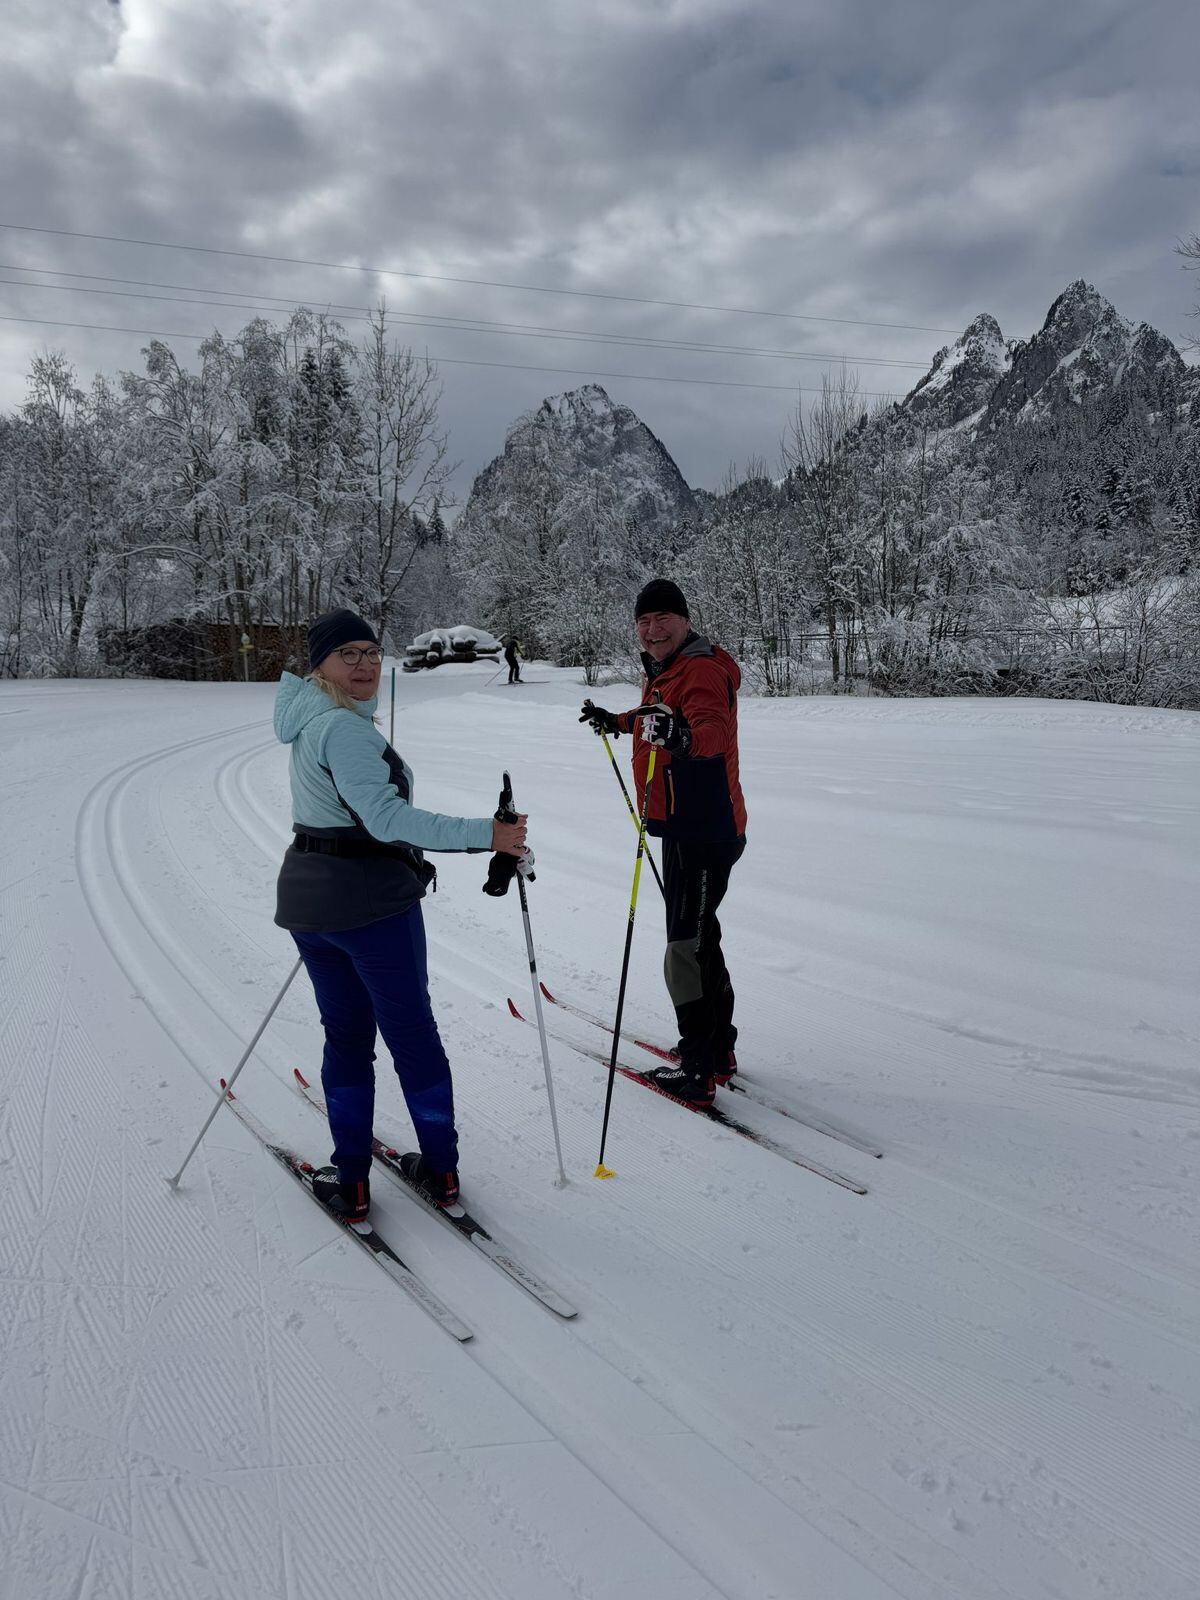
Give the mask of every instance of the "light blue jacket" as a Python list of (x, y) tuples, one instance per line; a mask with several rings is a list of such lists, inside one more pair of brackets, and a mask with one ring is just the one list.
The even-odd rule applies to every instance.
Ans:
[(342, 829), (353, 824), (338, 794), (376, 839), (434, 851), (486, 851), (491, 847), (492, 818), (456, 818), (412, 806), (413, 780), (411, 769), (401, 761), (410, 799), (403, 799), (391, 776), (385, 756), (388, 744), (372, 722), (378, 698), (356, 703), (354, 712), (336, 706), (317, 684), (285, 672), (281, 678), (274, 709), (274, 729), (280, 741), (290, 746), (290, 779), (294, 825), (315, 830)]

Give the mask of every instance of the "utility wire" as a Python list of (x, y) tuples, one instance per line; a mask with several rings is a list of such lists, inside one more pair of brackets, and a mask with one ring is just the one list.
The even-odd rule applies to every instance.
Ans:
[(464, 285), (507, 289), (523, 292), (740, 315), (799, 321), (809, 321), (958, 335), (962, 330), (894, 322), (810, 315), (775, 310), (718, 305), (662, 299), (616, 293), (562, 288), (357, 264), (292, 257), (69, 230), (29, 226), (0, 220), (0, 228), (26, 233), (178, 251), (236, 259), (259, 261)]
[[(482, 332), (511, 337), (534, 337), (587, 344), (607, 344), (636, 348), (662, 349), (693, 353), (741, 355), (767, 359), (827, 362), (850, 362), (866, 365), (907, 367), (925, 370), (927, 362), (848, 353), (824, 353), (726, 345), (585, 330), (574, 331), (537, 325), (507, 324), (487, 319), (425, 315), (404, 311), (387, 311), (389, 319), (405, 326), (464, 332)], [(285, 310), (308, 309), (302, 301), (284, 301), (282, 305), (251, 304), (226, 300), (208, 300), (114, 289), (88, 287), (81, 284), (54, 284), (0, 277), (0, 285), (216, 308), (278, 314)], [(372, 314), (365, 308), (338, 308), (344, 320), (372, 321)], [(1, 271), (54, 271), (0, 265)], [(81, 274), (60, 274), (64, 276), (85, 276)], [(139, 280), (113, 280), (134, 283)]]
[[(647, 374), (620, 373), (590, 369), (573, 369), (538, 365), (483, 361), (437, 356), (426, 353), (425, 359), (435, 365), (458, 365), (481, 368), (552, 373), (566, 375), (714, 387), (729, 387), (791, 393), (816, 391), (813, 385), (785, 385)], [(188, 339), (201, 342), (212, 335), (190, 332), (154, 330), (0, 314), (0, 322), (126, 334), (162, 339)], [(897, 399), (896, 393), (858, 390), (857, 394), (868, 398)]]

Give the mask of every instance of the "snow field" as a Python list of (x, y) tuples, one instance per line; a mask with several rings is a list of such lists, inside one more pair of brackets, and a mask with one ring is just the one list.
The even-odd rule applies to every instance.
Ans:
[[(608, 1153), (617, 1181), (592, 1182), (604, 1076), (591, 1060), (551, 1046), (571, 1187), (557, 1191), (537, 1035), (507, 1017), (505, 994), (529, 1009), (518, 905), (481, 896), (484, 857), (440, 858), (441, 891), (426, 903), (434, 1001), (455, 1069), (467, 1197), (481, 1218), (581, 1308), (561, 1325), (379, 1176), (374, 1188), (380, 1230), (477, 1333), (459, 1349), (327, 1222), (231, 1117), (220, 1116), (176, 1197), (164, 1185), (292, 963), (291, 941), (271, 924), (274, 876), (288, 827), (285, 753), (271, 739), (269, 686), (0, 684), (4, 837), (0, 1095), (0, 1596), (292, 1596), (353, 1577), (361, 1595), (831, 1598), (1190, 1597), (1200, 1549), (1193, 1499), (1200, 1457), (1195, 1256), (1200, 1089), (1196, 971), (1200, 718), (1039, 702), (745, 702), (742, 761), (752, 828), (721, 919), (739, 1000), (743, 1063), (767, 1088), (875, 1136), (889, 1152), (880, 1163), (738, 1100), (737, 1115), (869, 1185), (858, 1199), (618, 1079)], [(490, 811), (507, 764), (539, 858), (530, 903), (543, 977), (596, 1010), (613, 1007), (634, 837), (601, 746), (575, 722), (576, 678), (538, 666), (539, 683), (509, 690), (483, 665), (401, 681), (395, 743), (417, 771), (417, 804), (475, 815)], [(302, 973), (238, 1084), (248, 1104), (314, 1160), (328, 1145), (289, 1079), (320, 1062), (315, 1006)], [(667, 1038), (657, 888), (644, 873), (627, 1018), (646, 1034)], [(407, 1122), (385, 1058), (380, 1064), (379, 1123), (402, 1145)], [(602, 1036), (556, 1013), (590, 1045)]]

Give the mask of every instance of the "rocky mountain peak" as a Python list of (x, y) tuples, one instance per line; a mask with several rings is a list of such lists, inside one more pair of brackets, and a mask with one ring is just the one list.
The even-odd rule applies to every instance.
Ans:
[(520, 497), (530, 449), (563, 485), (588, 473), (599, 473), (614, 490), (627, 517), (651, 534), (663, 534), (693, 507), (693, 495), (666, 448), (629, 407), (613, 401), (602, 386), (592, 383), (544, 400), (535, 411), (519, 419), (507, 432), (504, 451), (475, 478), (466, 513), (475, 516)]
[(983, 427), (993, 429), (1014, 420), (1037, 421), (1065, 407), (1096, 399), (1120, 386), (1130, 389), (1138, 399), (1153, 407), (1160, 402), (1165, 388), (1180, 377), (1184, 363), (1172, 343), (1146, 324), (1133, 325), (1092, 285), (1081, 279), (1070, 284), (1051, 305), (1041, 329), (1029, 340), (1013, 345), (1011, 368), (990, 399)]
[(1083, 344), (1101, 326), (1122, 326), (1127, 329), (1132, 326), (1119, 316), (1111, 302), (1083, 279), (1076, 279), (1052, 303), (1043, 325), (1042, 334), (1071, 349)]
[(944, 347), (935, 356), (930, 371), (903, 402), (903, 409), (939, 427), (951, 427), (963, 423), (985, 407), (997, 382), (1008, 369), (1010, 357), (999, 325), (994, 317), (984, 312), (975, 318), (955, 343)]

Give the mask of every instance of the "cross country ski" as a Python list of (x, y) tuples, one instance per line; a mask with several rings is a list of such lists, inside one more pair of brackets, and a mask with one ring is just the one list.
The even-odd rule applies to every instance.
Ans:
[[(784, 1145), (713, 1106), (696, 1105), (671, 1094), (641, 1072), (619, 1063), (615, 1067), (616, 1073), (662, 1097), (713, 1122), (796, 1165), (858, 1195), (865, 1195), (868, 1191), (865, 1185), (843, 1173), (795, 1152)], [(610, 1064), (608, 1055), (573, 1038), (564, 1031), (547, 1028), (547, 1034), (581, 1054), (599, 1063), (607, 1070)], [(509, 996), (507, 1002), (511, 1016), (530, 1027), (537, 1026), (521, 1012)]]
[[(403, 1169), (398, 1150), (373, 1134), (371, 1146), (373, 1157), (393, 1181), (408, 1194), (481, 1252), (503, 1272), (549, 1310), (566, 1320), (577, 1316), (577, 1308), (537, 1277), (526, 1267), (459, 1203), (447, 1207), (440, 1204)], [(327, 1117), (325, 1102), (320, 1092), (295, 1068), (294, 1080), (306, 1103), (323, 1119)]]
[(331, 1220), (362, 1247), (393, 1282), (407, 1293), (429, 1315), (459, 1342), (465, 1342), (473, 1338), (473, 1331), (416, 1276), (386, 1240), (369, 1223), (349, 1221), (328, 1205), (316, 1194), (312, 1186), (313, 1166), (276, 1138), (266, 1127), (221, 1080), (222, 1087), (226, 1089), (226, 1103), (242, 1123)]
[[(736, 1077), (718, 1085), (732, 1093), (744, 1095), (750, 1101), (873, 1157), (882, 1158), (883, 1150), (848, 1130), (819, 1116), (801, 1111), (780, 1101), (751, 1080), (739, 1068)], [(542, 981), (539, 985), (542, 996), (550, 1003), (612, 1036), (612, 1025), (588, 1009), (552, 993)], [(664, 1062), (678, 1061), (676, 1051), (621, 1030), (620, 1038)]]

